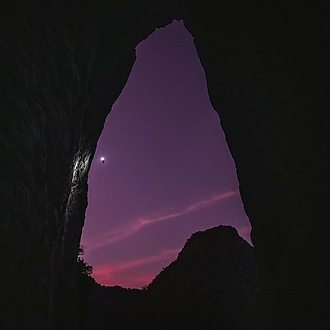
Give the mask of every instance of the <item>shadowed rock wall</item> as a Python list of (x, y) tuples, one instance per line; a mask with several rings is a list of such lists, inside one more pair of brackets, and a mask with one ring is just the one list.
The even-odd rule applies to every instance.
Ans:
[(210, 98), (215, 110), (219, 113), (228, 144), (236, 164), (242, 199), (252, 226), (252, 239), (255, 246), (255, 255), (271, 306), (272, 328), (281, 329), (320, 329), (330, 322), (326, 313), (329, 308), (328, 283), (329, 273), (323, 262), (329, 259), (328, 237), (330, 233), (328, 203), (329, 187), (329, 127), (330, 83), (329, 48), (330, 26), (327, 11), (318, 4), (274, 1), (234, 2), (225, 1), (216, 9), (211, 10), (211, 1), (195, 6), (186, 1), (187, 10), (184, 19), (187, 27), (194, 37), (198, 53), (206, 73)]
[(252, 237), (269, 305), (271, 329), (318, 328), (328, 319), (329, 299), (327, 294), (329, 277), (325, 261), (329, 259), (328, 239), (329, 235), (329, 132), (329, 39), (330, 29), (327, 11), (319, 5), (273, 2), (255, 1), (251, 3), (239, 0), (218, 2), (212, 1), (156, 1), (144, 0), (108, 1), (104, 0), (30, 1), (6, 0), (0, 4), (0, 94), (0, 168), (1, 172), (0, 195), (0, 319), (4, 329), (48, 329), (65, 327), (56, 320), (65, 320), (74, 315), (75, 284), (75, 264), (87, 201), (87, 174), (104, 121), (111, 107), (123, 88), (135, 59), (135, 46), (156, 28), (168, 24), (174, 18), (182, 18), (195, 39), (196, 48), (206, 73), (211, 101), (221, 118), (221, 123), (236, 164), (242, 198), (253, 228)]
[(0, 136), (1, 150), (0, 167), (2, 176), (0, 192), (1, 206), (0, 248), (1, 252), (0, 289), (1, 323), (5, 329), (50, 329), (58, 321), (57, 328), (69, 328), (68, 320), (73, 314), (75, 264), (87, 201), (87, 173), (106, 117), (125, 84), (135, 59), (135, 46), (158, 27), (170, 23), (174, 14), (169, 15), (166, 2), (157, 3), (128, 1), (47, 1), (5, 1), (1, 3), (0, 17), (1, 31), (1, 91)]

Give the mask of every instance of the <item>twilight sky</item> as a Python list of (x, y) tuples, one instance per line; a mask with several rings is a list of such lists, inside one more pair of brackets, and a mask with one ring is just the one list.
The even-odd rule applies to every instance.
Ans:
[[(198, 59), (191, 35), (185, 29), (182, 22), (175, 22), (168, 26), (158, 30), (137, 46), (137, 58), (127, 84), (108, 117), (96, 151), (89, 175), (88, 205), (81, 244), (85, 246), (84, 259), (94, 267), (93, 277), (101, 284), (140, 288), (151, 281), (164, 267), (174, 260), (188, 238), (195, 232), (223, 224), (236, 227), (240, 235), (250, 242), (250, 226), (239, 195), (235, 166), (227, 146), (217, 113), (213, 110), (208, 97), (204, 72)], [(100, 157), (105, 157), (105, 163), (101, 162)]]

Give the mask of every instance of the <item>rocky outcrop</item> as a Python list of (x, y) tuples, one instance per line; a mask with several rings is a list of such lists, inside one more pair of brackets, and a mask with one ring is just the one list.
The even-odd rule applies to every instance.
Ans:
[(176, 0), (76, 1), (4, 0), (0, 6), (0, 93), (0, 166), (1, 174), (0, 197), (0, 288), (1, 324), (4, 329), (50, 329), (56, 327), (56, 321), (75, 312), (70, 309), (75, 295), (75, 264), (86, 205), (88, 171), (104, 121), (113, 103), (123, 88), (135, 59), (135, 46), (158, 27), (166, 25), (174, 18), (181, 18), (193, 36), (198, 53), (206, 73), (210, 98), (215, 110), (219, 113), (228, 144), (236, 164), (242, 199), (253, 228), (252, 237), (262, 282), (269, 301), (269, 311), (273, 329), (287, 329), (300, 328), (321, 329), (325, 323), (329, 324), (328, 271), (324, 261), (329, 259), (330, 250), (327, 243), (330, 232), (328, 202), (330, 182), (329, 135), (329, 22), (327, 8), (313, 2), (279, 1), (224, 1), (220, 2)]
[(149, 329), (223, 329), (230, 330), (257, 329), (261, 330), (266, 328), (262, 307), (258, 275), (258, 269), (253, 257), (253, 248), (243, 239), (238, 235), (236, 229), (228, 226), (219, 226), (205, 231), (195, 233), (188, 240), (175, 261), (161, 271), (149, 285), (142, 290), (132, 289), (126, 289), (119, 287), (106, 287), (95, 283), (93, 294), (90, 300), (88, 312), (80, 313), (80, 317), (84, 319), (80, 328), (85, 329)]
[(221, 226), (201, 232), (197, 232), (191, 236), (178, 256), (178, 258), (162, 271), (152, 282), (143, 293), (136, 307), (131, 313), (130, 318), (126, 317), (125, 322), (131, 322), (127, 326), (137, 324), (142, 329), (224, 329), (264, 329), (264, 321), (259, 298), (259, 291), (258, 270), (253, 258), (253, 249), (245, 240), (238, 236), (237, 232), (234, 228), (227, 226)]

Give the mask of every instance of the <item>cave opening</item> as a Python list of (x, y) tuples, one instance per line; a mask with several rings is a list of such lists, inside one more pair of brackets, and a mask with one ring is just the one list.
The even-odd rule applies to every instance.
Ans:
[(137, 58), (127, 83), (107, 119), (99, 141), (89, 175), (88, 205), (81, 243), (85, 249), (84, 259), (94, 268), (93, 277), (101, 284), (110, 286), (117, 285), (124, 287), (139, 288), (150, 283), (161, 270), (176, 258), (186, 241), (194, 232), (221, 225), (230, 225), (237, 228), (240, 235), (250, 242), (250, 225), (241, 201), (235, 167), (221, 128), (218, 115), (213, 109), (209, 100), (204, 71), (198, 58), (192, 38), (181, 21), (176, 21), (164, 28), (158, 29), (137, 47)]

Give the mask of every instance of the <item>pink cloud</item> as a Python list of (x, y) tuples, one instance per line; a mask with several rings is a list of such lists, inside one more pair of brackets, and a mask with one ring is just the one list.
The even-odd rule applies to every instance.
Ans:
[(148, 264), (157, 263), (157, 269), (160, 269), (159, 265), (164, 262), (164, 265), (172, 260), (174, 260), (178, 253), (182, 249), (177, 248), (175, 249), (169, 249), (161, 251), (158, 255), (152, 255), (124, 262), (121, 262), (113, 264), (104, 264), (99, 266), (95, 266), (93, 272), (93, 276), (95, 280), (102, 284), (112, 286), (116, 285), (120, 285), (126, 287), (140, 287), (146, 284), (149, 284), (155, 276), (155, 270), (144, 267), (142, 275), (136, 276), (137, 275), (132, 276), (129, 274), (136, 274), (138, 268), (145, 266)]
[(210, 198), (196, 202), (179, 211), (164, 215), (151, 217), (149, 216), (141, 217), (137, 218), (122, 226), (118, 228), (109, 231), (100, 236), (90, 238), (85, 241), (84, 244), (88, 249), (90, 251), (113, 243), (121, 240), (130, 236), (134, 234), (140, 230), (144, 227), (161, 221), (170, 220), (208, 207), (214, 204), (222, 201), (233, 196), (238, 194), (237, 190), (232, 192), (228, 192), (211, 196)]

